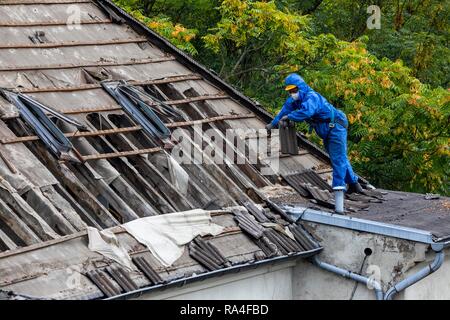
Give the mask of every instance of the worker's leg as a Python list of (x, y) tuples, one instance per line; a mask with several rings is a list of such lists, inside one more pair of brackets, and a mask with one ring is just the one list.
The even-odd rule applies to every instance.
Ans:
[[(358, 182), (358, 177), (354, 172), (351, 165), (347, 155), (347, 129), (343, 126), (337, 123), (333, 131), (335, 130), (337, 131), (337, 135), (340, 137), (343, 144), (343, 156), (345, 156), (346, 168), (345, 179), (345, 183), (349, 184), (351, 186), (356, 183)], [(348, 126), (348, 121), (346, 116), (343, 112), (339, 110), (336, 116), (343, 122)]]
[(357, 182), (358, 182), (358, 176), (355, 174), (349, 161), (347, 157), (347, 170), (345, 178), (345, 182), (349, 184), (353, 184)]
[(348, 161), (346, 153), (346, 129), (337, 124), (334, 128), (330, 130), (326, 144), (330, 158), (333, 170), (333, 177), (332, 186), (334, 190), (345, 189), (346, 187), (346, 177), (348, 169)]

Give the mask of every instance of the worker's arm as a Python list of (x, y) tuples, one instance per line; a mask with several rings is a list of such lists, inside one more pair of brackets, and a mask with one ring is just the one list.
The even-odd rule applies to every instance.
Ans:
[(275, 128), (278, 126), (278, 123), (282, 117), (289, 114), (294, 110), (293, 103), (294, 100), (290, 97), (289, 97), (283, 105), (280, 111), (271, 123), (272, 127)]
[(288, 119), (293, 121), (298, 122), (304, 121), (313, 117), (313, 116), (316, 112), (318, 106), (319, 100), (317, 96), (315, 95), (308, 95), (308, 98), (301, 103), (301, 108), (298, 109), (293, 111), (288, 114)]

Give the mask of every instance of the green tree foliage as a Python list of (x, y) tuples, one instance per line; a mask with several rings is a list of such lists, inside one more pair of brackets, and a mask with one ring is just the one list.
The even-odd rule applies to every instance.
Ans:
[(450, 94), (443, 88), (432, 89), (412, 76), (409, 68), (405, 67), (401, 61), (393, 62), (387, 59), (380, 60), (367, 52), (366, 45), (359, 41), (351, 43), (341, 42), (337, 48), (329, 52), (315, 68), (305, 73), (312, 85), (336, 106), (342, 108), (348, 116), (350, 125), (349, 140), (350, 157), (359, 173), (370, 178), (376, 185), (392, 188), (421, 192), (437, 192), (449, 194), (448, 182), (450, 157), (449, 143), (450, 131)]
[[(218, 72), (221, 76), (276, 114), (287, 95), (282, 89), (282, 81), (289, 72), (299, 72), (310, 85), (347, 114), (350, 123), (349, 140), (349, 155), (357, 171), (378, 186), (411, 191), (450, 194), (448, 178), (450, 158), (449, 140), (450, 92), (434, 84), (448, 82), (439, 72), (427, 75), (428, 70), (440, 65), (443, 73), (448, 67), (448, 56), (435, 56), (449, 49), (436, 40), (445, 35), (438, 4), (431, 0), (422, 5), (410, 0), (416, 7), (409, 8), (400, 0), (379, 0), (374, 2), (383, 8), (382, 26), (393, 24), (392, 32), (388, 30), (382, 35), (366, 29), (367, 1), (356, 2), (344, 0), (271, 1), (223, 0), (211, 15), (211, 6), (206, 6), (202, 15), (202, 0), (191, 0), (196, 17), (188, 14), (185, 18), (177, 18), (178, 10), (189, 10), (182, 6), (183, 1), (172, 0), (164, 1), (156, 0), (146, 12), (160, 18), (161, 12), (151, 11), (158, 7), (171, 12), (163, 4), (174, 3), (170, 19), (200, 30), (195, 44), (199, 60)], [(408, 10), (413, 11), (402, 18), (395, 16)], [(398, 44), (394, 40), (397, 33), (403, 35)], [(427, 10), (434, 13), (421, 20)], [(422, 83), (417, 77), (426, 79), (428, 84)], [(432, 31), (423, 33), (428, 24)], [(412, 46), (405, 45), (411, 40)], [(317, 142), (317, 137), (311, 136)]]
[[(412, 74), (423, 82), (436, 86), (450, 87), (450, 55), (449, 42), (450, 2), (439, 0), (362, 0), (358, 1), (348, 0), (313, 0), (307, 1), (285, 0), (288, 6), (299, 12), (310, 14), (313, 18), (313, 28), (317, 34), (326, 33), (332, 33), (341, 40), (352, 41), (363, 35), (369, 35), (368, 49), (379, 58), (386, 57), (392, 60), (402, 59), (412, 70)], [(366, 21), (369, 16), (366, 10), (369, 5), (378, 5), (381, 10), (381, 29), (367, 29)]]
[[(213, 68), (218, 71), (220, 76), (240, 87), (248, 94), (259, 98), (266, 102), (273, 98), (274, 90), (280, 87), (279, 78), (280, 66), (290, 59), (290, 55), (294, 51), (305, 57), (309, 56), (308, 51), (313, 50), (311, 45), (304, 35), (309, 20), (305, 17), (293, 15), (278, 10), (273, 2), (257, 2), (224, 0), (219, 8), (221, 19), (203, 38), (207, 49), (211, 49), (218, 58), (213, 63)], [(266, 96), (265, 92), (269, 94), (268, 100), (264, 99)]]
[(195, 37), (198, 31), (194, 29), (189, 29), (178, 23), (173, 23), (168, 16), (161, 14), (157, 16), (149, 17), (143, 14), (148, 5), (148, 1), (136, 0), (114, 0), (115, 3), (120, 6), (135, 18), (143, 23), (169, 40), (169, 41), (180, 49), (185, 51), (192, 55), (196, 55), (197, 51), (195, 47), (192, 43), (192, 41)]

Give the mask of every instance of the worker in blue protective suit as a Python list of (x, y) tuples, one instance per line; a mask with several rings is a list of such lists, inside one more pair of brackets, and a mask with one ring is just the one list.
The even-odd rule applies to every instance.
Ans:
[(271, 123), (266, 126), (267, 129), (277, 128), (279, 121), (288, 119), (297, 122), (306, 121), (310, 126), (310, 130), (314, 129), (323, 140), (325, 148), (329, 155), (333, 170), (333, 177), (332, 186), (333, 190), (346, 190), (346, 184), (349, 184), (348, 192), (363, 192), (361, 185), (358, 182), (358, 177), (353, 171), (347, 156), (347, 132), (348, 122), (345, 114), (331, 105), (324, 97), (310, 88), (305, 82), (300, 75), (293, 73), (288, 76), (285, 80), (286, 90), (290, 93), (290, 97), (286, 101), (278, 114)]

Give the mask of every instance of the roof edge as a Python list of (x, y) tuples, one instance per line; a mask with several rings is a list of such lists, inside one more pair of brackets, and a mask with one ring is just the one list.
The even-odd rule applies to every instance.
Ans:
[(427, 244), (439, 244), (441, 239), (436, 239), (430, 232), (414, 228), (404, 227), (398, 225), (390, 224), (364, 219), (356, 218), (338, 214), (301, 207), (286, 207), (285, 211), (293, 217), (297, 221), (299, 220), (333, 226), (351, 230), (376, 234)]
[(163, 283), (151, 286), (149, 286), (104, 299), (102, 300), (123, 300), (141, 296), (141, 295), (161, 289), (166, 289), (171, 287), (180, 286), (214, 277), (241, 271), (246, 270), (253, 269), (259, 266), (271, 264), (278, 262), (282, 262), (296, 259), (297, 258), (308, 258), (317, 254), (324, 249), (320, 247), (312, 250), (276, 257), (254, 262), (248, 262), (243, 264), (239, 264), (229, 267), (207, 272), (197, 275), (193, 275), (189, 277), (177, 279), (167, 283)]

